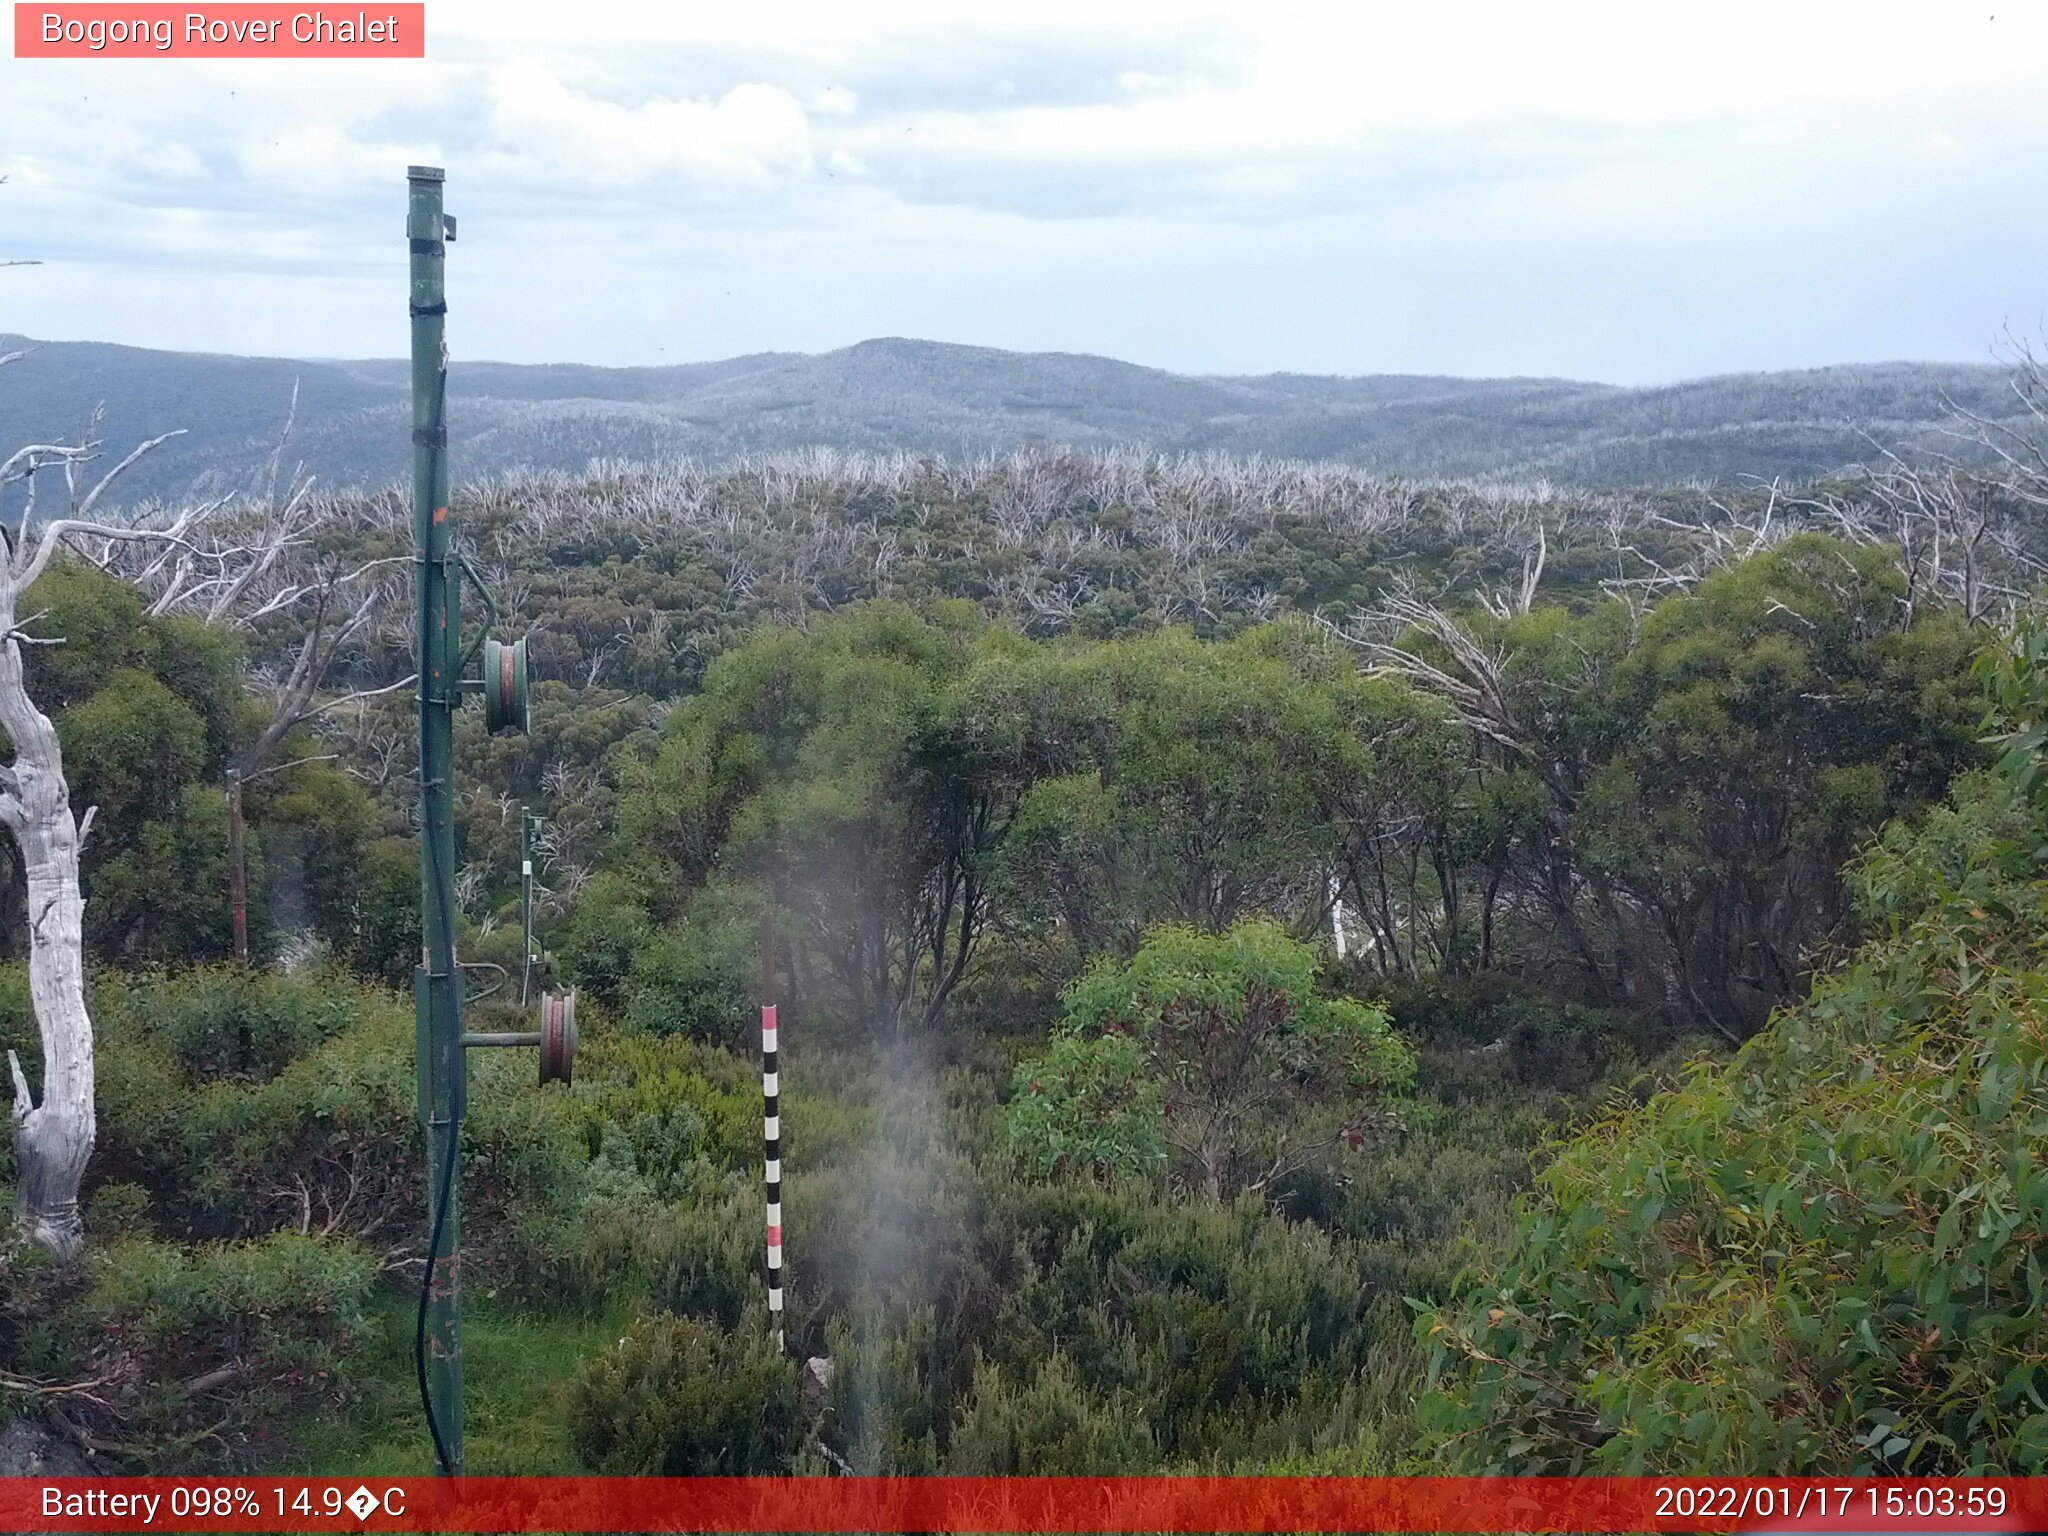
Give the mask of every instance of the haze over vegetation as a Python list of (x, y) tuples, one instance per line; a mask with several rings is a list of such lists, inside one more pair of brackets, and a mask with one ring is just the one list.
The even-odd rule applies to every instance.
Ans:
[[(662, 369), (453, 362), (449, 376), (456, 472), (477, 479), (524, 469), (581, 473), (593, 460), (726, 462), (737, 456), (808, 448), (971, 457), (1025, 446), (1208, 452), (1334, 462), (1405, 478), (1484, 477), (1589, 485), (1818, 477), (1879, 460), (1883, 449), (1918, 457), (1969, 451), (1952, 431), (1951, 406), (2006, 423), (2024, 414), (2001, 367), (1902, 363), (1735, 375), (1637, 389), (1554, 379), (1178, 375), (1101, 358), (882, 339), (819, 355), (772, 353)], [(402, 362), (321, 362), (162, 352), (0, 335), (0, 350), (33, 349), (0, 379), (0, 442), (64, 438), (105, 404), (104, 431), (114, 443), (184, 432), (122, 481), (124, 498), (248, 491), (267, 467), (295, 387), (299, 403), (290, 452), (323, 487), (382, 486), (406, 475), (407, 364)]]
[[(2048, 367), (2033, 353), (2048, 182), (2048, 9), (1834, 4), (1455, 8), (1166, 0), (580, 7), (436, 0), (420, 59), (16, 59), (0, 65), (0, 1027), (12, 1124), (0, 1166), (0, 1474), (426, 1474), (441, 1432), (422, 1413), (434, 1243), (417, 1071), (423, 832), (449, 789), (455, 858), (427, 872), (466, 1029), (499, 1041), (577, 1008), (576, 1068), (526, 1046), (470, 1052), (461, 1164), (469, 1473), (2048, 1475)], [(451, 647), (524, 637), (532, 711), (481, 676), (422, 738), (413, 466), (442, 436), (408, 397), (405, 252), (421, 363), (441, 351), (453, 486), (417, 498), (463, 576)], [(772, 1165), (758, 1004), (780, 1005)], [(404, 166), (445, 166), (452, 236)]]
[[(1348, 466), (1115, 450), (978, 457), (807, 453), (501, 476), (457, 491), (454, 524), (535, 661), (533, 734), (492, 738), (473, 709), (458, 717), (461, 954), (517, 972), (519, 807), (538, 809), (548, 979), (580, 988), (586, 1046), (571, 1089), (542, 1090), (513, 1052), (474, 1060), (465, 1189), (473, 1471), (2042, 1470), (2048, 1451), (2026, 1368), (2042, 1346), (2041, 996), (2044, 656), (2031, 615), (2042, 566), (2041, 376), (2021, 359), (2018, 434), (1957, 417), (1971, 460), (1793, 483), (1619, 488), (1402, 481)], [(44, 1456), (94, 1454), (125, 1469), (426, 1470), (409, 1350), (424, 1228), (409, 983), (419, 953), (415, 767), (409, 672), (408, 503), (398, 491), (310, 490), (284, 470), (259, 496), (178, 518), (186, 561), (81, 534), (24, 596), (26, 687), (54, 719), (77, 805), (96, 807), (83, 857), (100, 1120), (75, 1262), (17, 1241), (0, 1268), (0, 1385)], [(781, 960), (789, 1354), (775, 1353), (762, 1307), (756, 941), (767, 923)], [(0, 972), (0, 1035), (39, 1081), (41, 1040), (22, 968)], [(241, 772), (251, 956), (233, 958), (228, 773)], [(0, 937), (20, 954), (30, 919), (17, 873)], [(276, 557), (227, 589), (204, 575), (274, 546)], [(474, 1003), (475, 1028), (522, 1022), (502, 993)]]

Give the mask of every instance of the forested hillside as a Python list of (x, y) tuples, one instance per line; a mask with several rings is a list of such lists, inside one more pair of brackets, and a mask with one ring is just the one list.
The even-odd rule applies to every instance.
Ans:
[[(520, 808), (537, 810), (545, 980), (578, 988), (585, 1043), (572, 1086), (541, 1087), (529, 1055), (476, 1052), (464, 1163), (472, 1472), (931, 1472), (2043, 1469), (2048, 1453), (2026, 1368), (2042, 1350), (2039, 1142), (2043, 647), (2034, 624), (2042, 482), (2023, 459), (1783, 484), (1609, 491), (1393, 480), (1347, 465), (1049, 450), (970, 460), (813, 452), (726, 464), (507, 475), (457, 491), (450, 521), (535, 664), (531, 733), (490, 736), (476, 708), (458, 716), (459, 934), (478, 1029), (518, 1028)], [(45, 1450), (131, 1469), (427, 1470), (410, 1353), (426, 1229), (410, 985), (420, 952), (408, 512), (397, 494), (308, 491), (290, 475), (155, 544), (81, 532), (20, 599), (22, 678), (54, 725), (80, 809), (99, 1118), (75, 1262), (17, 1239), (0, 1259), (0, 1390)], [(764, 934), (779, 968), (788, 1352), (764, 1314), (758, 996)], [(0, 971), (0, 1033), (33, 1093), (45, 1070), (23, 967)], [(14, 859), (0, 937), (18, 961), (36, 915)], [(240, 837), (250, 953), (237, 957), (229, 865)]]
[[(455, 358), (449, 375), (456, 466), (473, 479), (532, 469), (583, 474), (592, 461), (695, 459), (711, 463), (811, 447), (971, 458), (1026, 447), (1214, 453), (1337, 462), (1383, 475), (1549, 480), (1585, 486), (1817, 477), (1878, 458), (1878, 445), (1913, 455), (1960, 451), (1948, 417), (1952, 405), (2002, 423), (2024, 416), (2001, 368), (1902, 363), (1720, 377), (1638, 389), (1553, 379), (1461, 379), (1391, 375), (1190, 377), (1086, 355), (1016, 353), (889, 338), (818, 355), (768, 354), (666, 368), (518, 366)], [(325, 487), (382, 486), (406, 475), (406, 364), (224, 357), (0, 336), (0, 352), (28, 350), (0, 379), (0, 441), (63, 441), (104, 405), (110, 441), (184, 432), (124, 482), (124, 497), (239, 494), (261, 479), (298, 391), (291, 451)]]

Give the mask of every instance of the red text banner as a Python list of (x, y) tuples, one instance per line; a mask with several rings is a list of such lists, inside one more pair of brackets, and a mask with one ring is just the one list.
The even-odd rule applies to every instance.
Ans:
[(314, 1479), (245, 1477), (236, 1479), (0, 1479), (0, 1529), (16, 1532), (909, 1532), (1734, 1532), (1982, 1532), (2048, 1529), (2048, 1479), (1837, 1479), (1170, 1477), (1098, 1478), (623, 1478)]
[(14, 3), (14, 50), (16, 58), (424, 58), (425, 48), (425, 3), (382, 3), (326, 6), (259, 3), (226, 3), (205, 5), (21, 3)]

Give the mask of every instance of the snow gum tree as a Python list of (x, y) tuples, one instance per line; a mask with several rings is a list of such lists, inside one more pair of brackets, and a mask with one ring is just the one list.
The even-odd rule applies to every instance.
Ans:
[[(0, 766), (0, 822), (16, 844), (25, 880), (29, 983), (41, 1053), (39, 1097), (16, 1052), (9, 1049), (18, 1235), (67, 1261), (78, 1256), (84, 1243), (77, 1196), (95, 1141), (94, 1039), (84, 986), (81, 854), (94, 812), (74, 813), (58, 731), (31, 695), (24, 654), (29, 646), (62, 644), (63, 636), (33, 633), (39, 614), (22, 612), (25, 596), (59, 555), (85, 560), (148, 587), (178, 584), (199, 571), (208, 585), (226, 579), (248, 562), (265, 560), (266, 551), (245, 543), (198, 543), (204, 525), (224, 503), (214, 501), (116, 523), (95, 518), (97, 504), (123, 473), (172, 434), (143, 443), (93, 482), (83, 473), (100, 455), (94, 428), (71, 444), (29, 444), (0, 463), (0, 727), (12, 760)], [(38, 491), (55, 480), (63, 486), (63, 506), (55, 517), (38, 510)], [(21, 502), (10, 505), (7, 492), (22, 486)], [(140, 562), (126, 557), (139, 549), (153, 552)], [(0, 367), (24, 354), (0, 354)]]

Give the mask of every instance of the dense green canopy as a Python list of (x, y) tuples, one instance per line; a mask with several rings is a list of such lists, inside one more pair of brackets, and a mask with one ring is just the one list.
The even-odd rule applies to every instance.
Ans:
[[(2003, 776), (1989, 777), (1971, 657), (1985, 641), (1886, 543), (1661, 522), (1690, 492), (1568, 509), (1538, 494), (1037, 460), (717, 482), (745, 506), (667, 508), (659, 481), (602, 476), (531, 521), (533, 486), (478, 492), (478, 544), (538, 642), (533, 735), (499, 739), (459, 716), (460, 944), (483, 1028), (530, 1022), (486, 971), (519, 964), (519, 810), (545, 813), (537, 864), (544, 979), (582, 988), (577, 1082), (543, 1092), (517, 1052), (477, 1054), (465, 1162), (475, 1470), (992, 1472), (2018, 1468), (2041, 1464), (2038, 1116), (2042, 816), (2022, 792), (2038, 758), (2040, 642), (1991, 678), (2012, 721)], [(212, 967), (228, 950), (225, 781), (281, 641), (150, 618), (127, 587), (62, 565), (23, 609), (68, 642), (30, 657), (94, 827), (85, 855), (101, 1109), (84, 1268), (62, 1276), (0, 1252), (0, 1355), (33, 1386), (121, 1382), (59, 1409), (135, 1464), (424, 1469), (408, 1350), (423, 1223), (408, 996), (418, 952), (411, 719), (402, 689), (302, 730), (247, 792), (257, 963)], [(761, 1311), (761, 1080), (753, 1024), (764, 933), (779, 972), (790, 1353), (833, 1359), (832, 1382), (801, 1390)], [(19, 969), (0, 970), (0, 1038), (38, 1069)], [(348, 687), (403, 674), (403, 638), (366, 632)], [(390, 554), (393, 523), (368, 505), (326, 553)]]
[(1456, 1466), (1521, 1472), (1714, 1470), (1728, 1473), (2039, 1472), (2048, 1467), (2048, 1422), (2038, 1370), (2048, 1338), (2040, 1245), (2047, 1230), (2048, 975), (2040, 963), (2048, 895), (2040, 861), (2048, 823), (2007, 778), (1970, 777), (1919, 827), (1897, 826), (1854, 870), (1863, 915), (1878, 935), (1728, 1063), (1700, 1067), (1683, 1086), (1601, 1120), (1557, 1149), (1508, 1254), (1451, 1310), (1426, 1313), (1421, 1328), (1446, 1376), (1427, 1422)]

